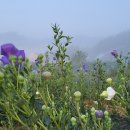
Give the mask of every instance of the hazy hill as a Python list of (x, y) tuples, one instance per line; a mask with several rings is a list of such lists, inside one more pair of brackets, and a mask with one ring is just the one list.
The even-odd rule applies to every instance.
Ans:
[[(76, 36), (72, 39), (72, 43), (69, 48), (68, 51), (70, 55), (73, 55), (74, 52), (78, 50), (85, 52), (88, 55), (87, 59), (89, 60), (93, 60), (99, 57), (99, 58), (107, 60), (110, 60), (112, 57), (110, 53), (113, 50), (117, 50), (118, 52), (127, 53), (129, 50), (130, 52), (130, 28), (129, 30), (122, 32), (114, 36), (109, 37), (102, 39), (104, 38), (98, 38), (82, 36)], [(30, 37), (26, 37), (23, 35), (18, 34), (18, 33), (11, 32), (9, 33), (0, 34), (0, 45), (4, 43), (9, 43), (9, 42), (13, 43), (20, 49), (24, 49), (27, 54), (33, 52), (43, 53), (48, 50), (47, 47), (47, 45), (52, 43), (52, 39), (49, 38), (37, 39)]]
[(0, 45), (6, 43), (13, 43), (17, 48), (25, 50), (26, 53), (28, 54), (34, 52), (40, 53), (45, 52), (46, 48), (47, 50), (47, 45), (49, 44), (49, 40), (47, 39), (38, 39), (30, 37), (27, 37), (18, 33), (12, 32), (8, 32), (10, 33), (6, 33), (0, 34)]
[(89, 50), (88, 54), (89, 52), (89, 58), (94, 59), (97, 57), (107, 60), (111, 60), (109, 59), (112, 58), (110, 54), (112, 50), (116, 50), (120, 53), (123, 53), (124, 54), (128, 52), (129, 50), (130, 52), (130, 30), (129, 30), (122, 32), (114, 36), (109, 37), (102, 40), (90, 50)]

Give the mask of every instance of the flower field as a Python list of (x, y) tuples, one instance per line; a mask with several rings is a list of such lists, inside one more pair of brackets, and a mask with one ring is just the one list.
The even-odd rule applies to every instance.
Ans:
[[(89, 64), (81, 64), (79, 68), (75, 72), (71, 58), (66, 53), (67, 49), (71, 43), (71, 37), (65, 36), (62, 30), (55, 24), (52, 28), (54, 35), (54, 40), (52, 45), (48, 45), (49, 52), (45, 55), (41, 54), (28, 58), (23, 50), (17, 49), (13, 44), (9, 43), (1, 45), (1, 55), (2, 55), (0, 60), (2, 64), (0, 68), (0, 129), (3, 130), (130, 130), (130, 52), (125, 56), (121, 55), (115, 50), (112, 51), (110, 55), (115, 58), (114, 67), (108, 67), (106, 63), (98, 59), (94, 62)], [(51, 61), (48, 53), (53, 57)]]

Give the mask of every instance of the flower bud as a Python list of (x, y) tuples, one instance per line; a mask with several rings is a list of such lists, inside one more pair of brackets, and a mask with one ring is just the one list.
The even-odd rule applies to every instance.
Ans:
[(92, 110), (90, 111), (95, 113), (95, 108), (93, 106), (91, 109)]
[(36, 93), (36, 95), (39, 95), (40, 94), (38, 90)]
[(108, 123), (109, 126), (111, 126), (111, 118), (109, 118), (107, 123)]
[(95, 116), (95, 108), (93, 107), (92, 106), (91, 111), (92, 116)]
[(18, 75), (18, 79), (19, 83), (24, 83), (24, 77), (20, 75)]
[(72, 117), (71, 120), (72, 125), (75, 126), (77, 122), (75, 117)]
[(105, 81), (109, 84), (113, 83), (112, 82), (112, 79), (110, 78), (109, 78)]
[(46, 110), (47, 109), (46, 105), (43, 105), (42, 108), (42, 110)]
[(86, 122), (86, 115), (82, 115), (80, 116), (82, 121), (85, 122)]
[(110, 129), (112, 125), (111, 118), (107, 117), (106, 124), (108, 126), (106, 127)]
[(108, 97), (108, 95), (107, 91), (103, 91), (100, 96), (103, 97)]
[(122, 77), (121, 80), (124, 81), (125, 81), (125, 77)]
[(43, 76), (45, 79), (49, 79), (51, 77), (51, 73), (47, 71), (45, 72), (43, 72)]
[(21, 64), (22, 62), (22, 56), (19, 56), (18, 59), (18, 63)]
[(42, 55), (44, 54), (39, 54), (38, 57), (39, 60), (42, 60), (44, 56)]
[(50, 111), (50, 107), (49, 107), (45, 105), (43, 105), (42, 108), (42, 110), (46, 111), (44, 112), (49, 112)]
[(17, 59), (16, 56), (10, 56), (9, 58), (11, 62), (16, 63)]
[(104, 113), (105, 116), (108, 116), (109, 114), (108, 110), (107, 112), (106, 110)]
[(81, 93), (82, 92), (77, 91), (74, 93), (75, 101), (78, 102), (80, 101)]
[(51, 111), (49, 110), (52, 108), (48, 107), (46, 109), (47, 111)]
[(104, 114), (102, 110), (96, 110), (95, 114), (97, 118), (102, 118)]

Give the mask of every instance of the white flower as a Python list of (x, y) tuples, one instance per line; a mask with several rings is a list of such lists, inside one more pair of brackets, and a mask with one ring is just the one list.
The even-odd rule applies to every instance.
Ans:
[(28, 57), (30, 62), (36, 62), (34, 61), (38, 58), (38, 54), (36, 53), (31, 53), (31, 55), (30, 53)]
[(106, 100), (110, 100), (115, 96), (116, 92), (112, 87), (108, 87), (107, 90), (107, 96)]

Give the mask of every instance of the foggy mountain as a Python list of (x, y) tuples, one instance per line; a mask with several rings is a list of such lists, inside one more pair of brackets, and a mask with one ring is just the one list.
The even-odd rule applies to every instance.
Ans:
[(112, 58), (110, 53), (112, 52), (110, 51), (117, 50), (117, 52), (124, 54), (126, 54), (129, 50), (130, 52), (130, 28), (129, 30), (122, 32), (114, 36), (109, 37), (102, 40), (89, 51), (90, 58), (92, 58), (93, 59), (98, 57), (105, 60), (110, 60)]
[(130, 51), (130, 28), (129, 30), (121, 32), (115, 35), (107, 37), (108, 38), (96, 39), (88, 40), (84, 38), (84, 40), (82, 39), (80, 43), (80, 40), (78, 44), (76, 40), (75, 41), (77, 46), (76, 46), (73, 44), (70, 50), (72, 51), (73, 50), (78, 50), (82, 51), (87, 54), (87, 60), (90, 61), (97, 60), (95, 59), (99, 58), (106, 61), (107, 60), (113, 60), (115, 59), (111, 56), (111, 52), (114, 50), (118, 50), (116, 51), (124, 55)]
[(18, 33), (14, 32), (10, 32), (6, 33), (0, 34), (0, 45), (7, 43), (13, 43), (18, 49), (25, 50), (26, 54), (28, 54), (34, 52), (40, 53), (44, 53), (47, 48), (47, 46), (49, 43), (49, 39), (38, 39), (30, 37), (27, 37)]
[(114, 58), (111, 55), (111, 51), (116, 50), (118, 50), (116, 51), (125, 55), (129, 50), (130, 52), (130, 28), (129, 30), (121, 32), (113, 36), (112, 36), (105, 38), (82, 38), (80, 41), (80, 39), (76, 41), (76, 39), (74, 40), (76, 43), (77, 44), (72, 43), (72, 46), (70, 50), (71, 52), (72, 50), (76, 52), (76, 50), (78, 50), (82, 51), (87, 54), (87, 60), (90, 61), (97, 60), (95, 59), (99, 58), (106, 61), (107, 60), (111, 60)]
[[(129, 50), (130, 52), (130, 28), (129, 30), (122, 32), (114, 36), (109, 37), (105, 38), (98, 38), (82, 36), (76, 36), (72, 39), (72, 43), (69, 48), (68, 46), (68, 51), (69, 55), (73, 55), (75, 52), (79, 50), (82, 51), (87, 54), (87, 60), (94, 60), (97, 58), (108, 60), (110, 60), (112, 57), (110, 53), (112, 50), (116, 50), (120, 53), (126, 54)], [(0, 45), (4, 44), (5, 43), (14, 43), (16, 47), (20, 49), (24, 49), (27, 55), (28, 54), (34, 52), (40, 53), (44, 53), (48, 50), (47, 45), (52, 43), (53, 42), (52, 39), (49, 38), (37, 39), (30, 37), (26, 37), (23, 35), (17, 33), (11, 32), (9, 33), (0, 34)]]

